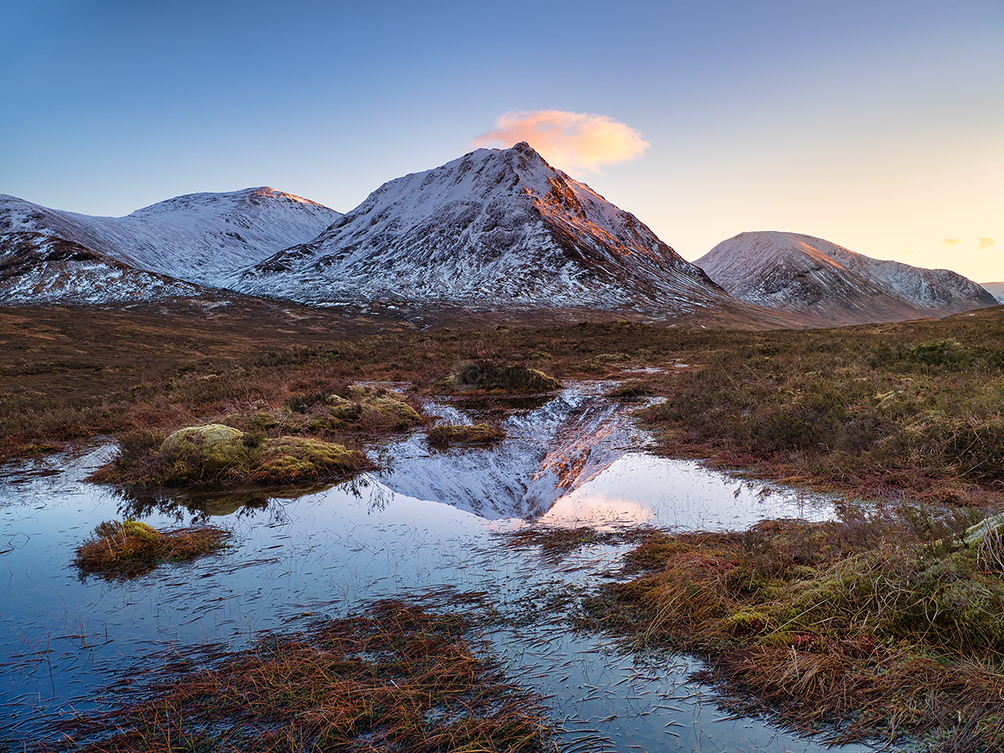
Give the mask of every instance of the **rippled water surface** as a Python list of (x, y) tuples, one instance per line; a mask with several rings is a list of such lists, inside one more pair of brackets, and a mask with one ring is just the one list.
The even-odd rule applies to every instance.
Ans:
[[(557, 619), (531, 609), (556, 595), (580, 593), (616, 562), (622, 548), (593, 546), (556, 565), (534, 553), (502, 547), (498, 532), (529, 525), (656, 526), (682, 530), (740, 529), (764, 518), (797, 517), (823, 520), (834, 513), (828, 502), (733, 479), (690, 462), (656, 457), (644, 452), (645, 438), (632, 426), (626, 406), (597, 396), (603, 385), (581, 385), (546, 403), (526, 405), (502, 417), (510, 436), (499, 448), (431, 451), (420, 434), (390, 443), (377, 454), (384, 470), (345, 484), (276, 497), (239, 493), (203, 498), (130, 499), (85, 478), (114, 453), (112, 446), (7, 467), (0, 482), (0, 737), (15, 745), (46, 737), (55, 721), (87, 706), (96, 690), (161, 661), (174, 649), (213, 641), (240, 648), (259, 631), (287, 628), (313, 616), (344, 614), (375, 598), (457, 590), (485, 592), (502, 613), (529, 612), (537, 618), (514, 621), (487, 636), (517, 675), (547, 695), (567, 750), (665, 751), (814, 751), (821, 746), (753, 719), (730, 719), (716, 707), (712, 690), (686, 679), (699, 665), (687, 657), (630, 654), (612, 646), (606, 637), (572, 633)], [(208, 517), (233, 533), (234, 546), (221, 555), (160, 569), (124, 584), (80, 578), (70, 566), (73, 550), (100, 521), (135, 514), (158, 528)], [(430, 406), (447, 421), (478, 421), (498, 408), (461, 401)]]

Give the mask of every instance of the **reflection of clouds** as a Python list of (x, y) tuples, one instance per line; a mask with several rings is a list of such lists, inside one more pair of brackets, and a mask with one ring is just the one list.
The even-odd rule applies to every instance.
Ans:
[(577, 527), (584, 526), (602, 528), (610, 526), (639, 525), (651, 522), (655, 517), (653, 511), (641, 501), (628, 499), (618, 495), (605, 494), (601, 491), (587, 491), (583, 493), (576, 492), (559, 499), (545, 515), (539, 519), (540, 524), (561, 527)]

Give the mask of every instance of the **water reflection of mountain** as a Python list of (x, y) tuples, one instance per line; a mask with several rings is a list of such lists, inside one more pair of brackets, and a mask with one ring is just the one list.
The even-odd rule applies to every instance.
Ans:
[[(441, 502), (491, 520), (509, 518), (535, 520), (545, 514), (557, 500), (587, 482), (644, 440), (631, 423), (627, 406), (570, 388), (545, 404), (511, 412), (501, 420), (510, 438), (495, 448), (454, 448), (444, 452), (431, 449), (420, 434), (389, 446), (381, 463), (385, 469), (375, 475), (379, 482), (400, 495)], [(482, 419), (484, 407), (459, 402), (429, 407), (447, 422), (466, 423)]]
[[(642, 434), (631, 425), (628, 406), (576, 389), (568, 389), (554, 397), (468, 399), (433, 404), (428, 409), (448, 423), (469, 423), (490, 420), (503, 424), (509, 437), (495, 447), (452, 448), (445, 451), (432, 449), (421, 432), (387, 445), (376, 458), (383, 470), (337, 486), (367, 499), (370, 509), (384, 508), (396, 494), (446, 504), (490, 520), (517, 518), (532, 521), (545, 515), (555, 502), (583, 485), (644, 441)], [(156, 512), (181, 519), (188, 514), (196, 523), (212, 517), (247, 514), (268, 507), (270, 501), (293, 499), (331, 487), (327, 485), (281, 489), (257, 489), (220, 492), (180, 492), (176, 490), (119, 490), (121, 516), (142, 518)]]

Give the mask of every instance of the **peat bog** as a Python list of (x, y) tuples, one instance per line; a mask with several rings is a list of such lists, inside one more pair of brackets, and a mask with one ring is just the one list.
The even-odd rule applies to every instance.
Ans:
[[(114, 434), (118, 447), (58, 483), (104, 500), (93, 508), (108, 520), (88, 539), (74, 523), (76, 560), (64, 549), (63, 567), (98, 573), (107, 590), (150, 579), (178, 593), (154, 609), (159, 613), (196, 596), (170, 573), (196, 568), (230, 593), (267, 560), (262, 522), (332, 506), (313, 536), (352, 565), (327, 627), (253, 617), (240, 633), (213, 630), (213, 643), (176, 674), (133, 666), (149, 696), (67, 717), (63, 690), (43, 705), (50, 729), (73, 729), (92, 750), (162, 750), (168, 738), (205, 750), (228, 750), (260, 723), (269, 728), (269, 749), (420, 750), (472, 750), (545, 750), (588, 741), (627, 750), (629, 722), (617, 736), (568, 735), (568, 720), (588, 707), (591, 691), (549, 697), (554, 677), (518, 683), (529, 644), (546, 638), (565, 647), (591, 641), (643, 663), (691, 656), (680, 686), (714, 688), (712, 708), (770, 719), (811, 750), (813, 735), (843, 744), (880, 742), (930, 750), (983, 751), (1004, 745), (999, 707), (1004, 693), (1004, 551), (996, 522), (1004, 494), (1004, 314), (996, 308), (942, 320), (803, 331), (707, 331), (612, 321), (547, 328), (394, 330), (357, 322), (349, 329), (286, 320), (265, 351), (252, 347), (255, 317), (209, 320), (197, 340), (168, 339), (148, 363), (74, 345), (74, 326), (121, 326), (135, 348), (162, 336), (152, 316), (141, 329), (104, 311), (82, 310), (73, 322), (54, 317), (45, 336), (19, 333), (5, 367), (26, 389), (2, 395), (3, 441), (12, 481), (0, 494), (0, 509), (11, 510), (46, 478), (15, 480), (68, 443)], [(367, 588), (357, 551), (401, 558), (388, 528), (373, 529), (361, 551), (325, 533), (340, 530), (352, 499), (364, 499), (354, 530), (369, 530), (379, 517), (417, 505), (427, 520), (456, 520), (436, 534), (437, 547), (459, 556), (450, 535), (473, 537), (482, 570), (430, 568), (426, 551), (415, 574), (387, 574), (395, 588)], [(673, 457), (696, 458), (761, 485), (763, 504), (746, 501), (741, 482), (733, 505), (707, 506), (718, 491), (689, 486)], [(222, 526), (163, 529), (168, 517), (193, 517), (182, 500), (204, 493), (241, 495)], [(468, 604), (420, 605), (420, 585), (486, 592), (493, 619), (484, 622)], [(329, 576), (298, 584), (289, 599), (269, 590), (268, 603), (291, 614), (306, 613), (305, 592), (318, 601)], [(89, 688), (112, 682), (125, 666), (106, 657), (86, 675)], [(381, 650), (344, 645), (341, 628), (350, 624)], [(498, 566), (535, 574), (514, 582), (485, 574)], [(173, 617), (166, 622), (173, 641), (198, 644)], [(288, 697), (269, 689), (294, 675), (302, 682)], [(337, 675), (338, 697), (317, 696), (318, 687)], [(35, 739), (56, 750), (61, 745), (34, 726)], [(720, 487), (735, 482), (692, 464)], [(161, 501), (130, 509), (128, 494)], [(243, 688), (235, 666), (262, 681)], [(183, 702), (189, 727), (171, 727)], [(770, 500), (787, 493), (799, 499), (770, 508)], [(259, 691), (261, 705), (236, 703)], [(130, 515), (141, 508), (155, 527)], [(91, 387), (81, 371), (99, 375)], [(395, 649), (379, 642), (402, 637)]]

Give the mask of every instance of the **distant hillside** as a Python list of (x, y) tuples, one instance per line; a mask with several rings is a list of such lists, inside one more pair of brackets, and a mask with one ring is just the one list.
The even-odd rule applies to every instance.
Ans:
[(981, 283), (982, 287), (993, 295), (999, 303), (1004, 303), (1004, 282), (989, 282), (987, 283)]
[(977, 284), (954, 272), (919, 268), (898, 262), (873, 259), (822, 239), (795, 233), (762, 231), (742, 233), (721, 243), (695, 263), (704, 269), (712, 279), (731, 294), (748, 303), (779, 311), (812, 315), (832, 324), (862, 323), (942, 316), (996, 304), (993, 296)]
[(321, 205), (271, 188), (255, 188), (230, 193), (185, 195), (149, 206), (122, 218), (97, 217), (50, 209), (10, 196), (0, 195), (0, 289), (7, 302), (87, 302), (134, 301), (198, 294), (200, 286), (223, 287), (232, 271), (255, 263), (292, 243), (312, 238), (342, 215)]

